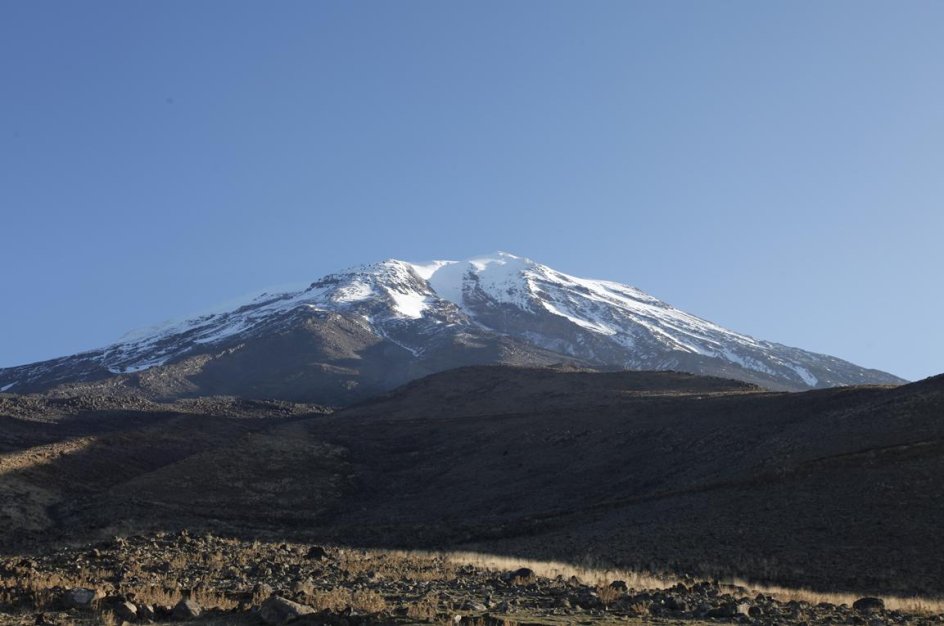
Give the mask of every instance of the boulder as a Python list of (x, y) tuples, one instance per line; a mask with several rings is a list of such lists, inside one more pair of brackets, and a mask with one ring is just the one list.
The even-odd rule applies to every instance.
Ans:
[(179, 601), (173, 609), (171, 615), (174, 620), (182, 620), (193, 619), (200, 616), (202, 610), (200, 606), (196, 601), (189, 599)]
[(323, 547), (319, 546), (311, 546), (307, 553), (307, 559), (322, 560), (327, 557), (327, 551)]
[(130, 622), (135, 621), (138, 617), (138, 609), (136, 605), (129, 601), (125, 600), (118, 603), (114, 609), (116, 614), (121, 620)]
[(148, 604), (143, 604), (138, 607), (138, 615), (141, 620), (148, 621), (154, 621), (158, 618), (154, 607)]
[(529, 568), (523, 568), (510, 572), (506, 575), (506, 579), (511, 581), (520, 580), (529, 580), (534, 576), (534, 572)]
[(65, 592), (62, 598), (63, 605), (67, 608), (87, 609), (92, 607), (95, 602), (103, 597), (102, 593), (96, 589), (84, 588), (74, 588)]
[(864, 597), (855, 601), (852, 606), (853, 609), (860, 613), (869, 614), (880, 612), (885, 609), (884, 601), (882, 599), (874, 597)]
[(279, 596), (272, 596), (262, 603), (258, 613), (259, 617), (267, 624), (274, 626), (280, 625), (304, 615), (312, 614), (316, 611), (313, 608), (306, 605), (300, 604)]

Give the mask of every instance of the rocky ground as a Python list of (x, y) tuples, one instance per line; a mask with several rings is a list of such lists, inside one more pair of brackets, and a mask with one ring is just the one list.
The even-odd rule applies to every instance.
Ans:
[(0, 624), (102, 624), (183, 622), (209, 624), (483, 624), (605, 624), (651, 622), (670, 624), (737, 623), (764, 626), (778, 624), (930, 625), (944, 623), (944, 604), (874, 598), (845, 603), (818, 602), (813, 594), (774, 595), (740, 586), (690, 580), (667, 581), (584, 571), (581, 576), (567, 576), (529, 563), (530, 567), (488, 566), (487, 562), (459, 555), (363, 550), (296, 543), (249, 542), (209, 535), (193, 536), (185, 532), (129, 536), (95, 544), (68, 546), (33, 555), (8, 555), (0, 559)]

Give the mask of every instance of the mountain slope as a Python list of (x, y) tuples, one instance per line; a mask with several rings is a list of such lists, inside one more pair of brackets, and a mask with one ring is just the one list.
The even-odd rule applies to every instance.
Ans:
[(220, 399), (122, 407), (117, 398), (93, 404), (59, 403), (23, 398), (0, 405), (10, 439), (0, 464), (0, 552), (18, 537), (50, 546), (114, 536), (116, 527), (130, 535), (152, 530), (212, 531), (232, 536), (407, 549), (449, 549), (709, 577), (735, 576), (798, 587), (938, 596), (944, 589), (944, 564), (939, 549), (944, 491), (944, 378), (895, 387), (851, 387), (796, 393), (767, 392), (739, 382), (670, 372), (595, 372), (493, 366), (460, 368), (420, 379), (375, 399), (327, 415), (318, 407), (249, 401), (233, 406)]
[(234, 308), (134, 333), (103, 349), (39, 363), (0, 370), (0, 390), (23, 393), (90, 381), (165, 397), (219, 393), (345, 404), (427, 374), (464, 365), (487, 364), (542, 365), (561, 363), (587, 367), (682, 371), (736, 379), (783, 391), (853, 384), (897, 384), (904, 381), (881, 371), (865, 369), (839, 359), (748, 337), (686, 313), (632, 287), (608, 281), (580, 279), (510, 254), (498, 253), (461, 262), (446, 261), (418, 264), (390, 260), (326, 276), (302, 291), (262, 295)]

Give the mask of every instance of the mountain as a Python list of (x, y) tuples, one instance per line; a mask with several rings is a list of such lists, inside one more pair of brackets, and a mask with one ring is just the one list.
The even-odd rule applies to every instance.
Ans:
[(686, 313), (632, 287), (609, 281), (581, 279), (506, 252), (460, 261), (437, 261), (420, 265), (392, 259), (329, 275), (296, 292), (263, 294), (232, 308), (130, 334), (107, 348), (24, 366), (0, 369), (0, 391), (24, 393), (79, 385), (144, 393), (158, 400), (212, 394), (266, 397), (340, 405), (354, 402), (428, 374), (465, 365), (496, 364), (681, 371), (746, 381), (777, 390), (799, 390), (856, 384), (901, 384), (903, 379), (836, 358), (749, 337)]

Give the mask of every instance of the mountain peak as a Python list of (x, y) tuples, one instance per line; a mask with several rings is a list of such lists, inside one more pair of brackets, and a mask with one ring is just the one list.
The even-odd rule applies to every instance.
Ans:
[[(903, 382), (890, 374), (862, 368), (833, 357), (816, 354), (743, 335), (677, 309), (633, 287), (615, 282), (574, 277), (515, 254), (500, 251), (459, 261), (442, 260), (416, 264), (392, 258), (327, 275), (300, 291), (262, 295), (222, 310), (133, 334), (101, 350), (16, 368), (0, 369), (0, 388), (15, 391), (40, 390), (58, 384), (190, 363), (187, 373), (252, 349), (246, 346), (279, 344), (279, 348), (266, 348), (263, 355), (239, 367), (268, 372), (265, 361), (287, 359), (297, 367), (315, 367), (311, 384), (320, 384), (318, 376), (343, 378), (347, 389), (381, 389), (408, 378), (460, 365), (492, 363), (535, 365), (563, 362), (630, 369), (675, 370), (732, 378), (773, 388), (794, 390), (850, 384)], [(312, 332), (319, 337), (281, 344), (282, 337), (310, 337)], [(246, 395), (246, 391), (221, 384), (228, 394)], [(370, 371), (371, 386), (358, 382), (365, 371)], [(333, 402), (329, 397), (305, 397), (319, 402)], [(281, 375), (298, 378), (290, 369)]]

